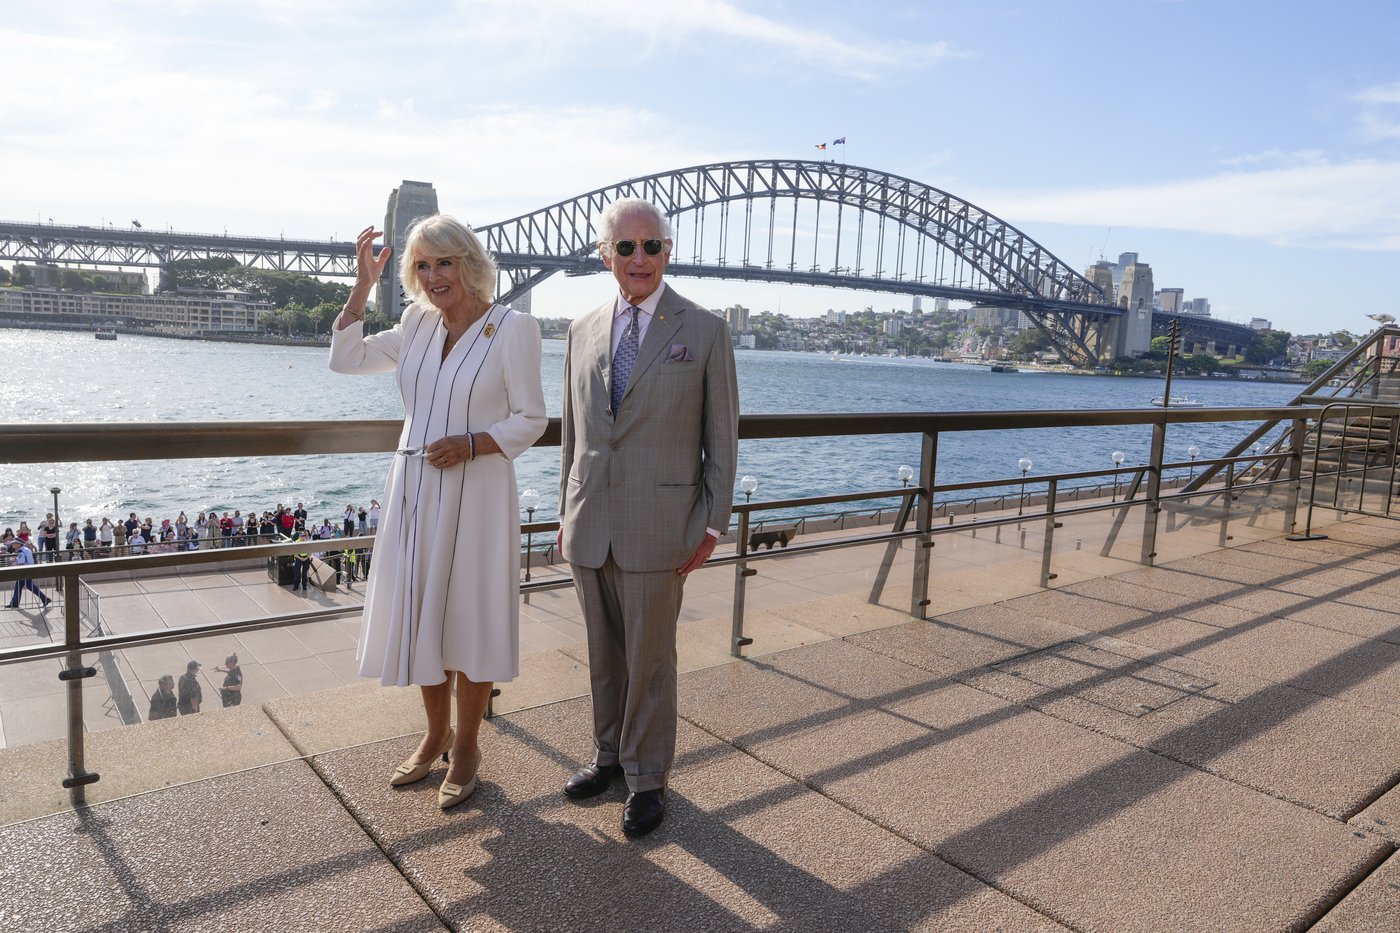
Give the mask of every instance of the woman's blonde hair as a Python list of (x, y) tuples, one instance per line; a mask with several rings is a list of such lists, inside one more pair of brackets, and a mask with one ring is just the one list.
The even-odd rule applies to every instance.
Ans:
[(480, 300), (490, 301), (496, 290), (496, 263), (469, 226), (449, 215), (437, 214), (417, 220), (410, 228), (400, 255), (399, 278), (405, 293), (414, 301), (425, 300), (425, 295), (419, 285), (414, 265), (422, 258), (458, 260), (458, 275), (463, 286)]

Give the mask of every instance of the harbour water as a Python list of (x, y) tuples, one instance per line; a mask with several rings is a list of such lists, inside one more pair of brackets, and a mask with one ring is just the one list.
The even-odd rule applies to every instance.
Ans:
[[(118, 341), (96, 341), (90, 333), (0, 329), (0, 358), (11, 378), (0, 396), (0, 423), (351, 420), (403, 417), (392, 376), (356, 377), (330, 373), (325, 349), (187, 341), (123, 335)], [(222, 460), (152, 461), (134, 449), (129, 460), (68, 464), (13, 465), (0, 450), (0, 527), (35, 521), (52, 509), (51, 486), (62, 487), (60, 513), (63, 520), (124, 516), (131, 511), (157, 519), (202, 511), (261, 510), (304, 501), (314, 520), (339, 518), (346, 504), (361, 505), (381, 496), (390, 454), (283, 458), (245, 457)], [(835, 360), (828, 354), (744, 350), (736, 353), (743, 413), (786, 413), (1144, 408), (1162, 391), (1161, 381), (1037, 372), (993, 373), (984, 367), (909, 359), (858, 357)], [(910, 435), (742, 442), (738, 472), (759, 479), (755, 501), (898, 486), (897, 467), (918, 462), (919, 439)], [(1019, 476), (1018, 458), (1032, 459), (1031, 479), (1048, 473), (1111, 468), (1110, 451), (1124, 450), (1126, 466), (1146, 461), (1149, 441), (1147, 427), (964, 433), (941, 439), (938, 465), (940, 482)], [(1294, 385), (1218, 380), (1176, 380), (1173, 395), (1190, 395), (1209, 406), (1284, 405), (1299, 391)], [(558, 483), (558, 449), (537, 447), (517, 462), (520, 489), (536, 488), (542, 496), (537, 521), (554, 518)], [(1245, 433), (1242, 425), (1194, 425), (1171, 429), (1166, 457), (1184, 461), (1192, 444), (1206, 457), (1221, 455)], [(543, 353), (543, 385), (550, 415), (558, 415), (564, 341), (546, 340)]]

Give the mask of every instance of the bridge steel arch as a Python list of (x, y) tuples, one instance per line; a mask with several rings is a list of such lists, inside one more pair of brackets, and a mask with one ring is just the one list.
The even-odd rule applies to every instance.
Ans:
[[(863, 167), (822, 161), (753, 160), (700, 165), (626, 180), (477, 230), (501, 264), (501, 301), (511, 301), (554, 273), (589, 274), (602, 270), (592, 238), (595, 219), (608, 204), (622, 197), (637, 197), (656, 203), (690, 242), (672, 254), (671, 275), (807, 284), (950, 298), (1022, 310), (1048, 336), (1063, 359), (1090, 363), (1100, 361), (1112, 345), (1112, 324), (1121, 314), (1095, 285), (1015, 227), (955, 195), (908, 178)], [(815, 228), (800, 231), (812, 239), (812, 262), (798, 261), (798, 204), (814, 204)], [(778, 203), (791, 202), (791, 228), (780, 238), (780, 219)], [(823, 227), (821, 205), (835, 206), (835, 220), (829, 214)], [(862, 266), (873, 259), (873, 271)]]

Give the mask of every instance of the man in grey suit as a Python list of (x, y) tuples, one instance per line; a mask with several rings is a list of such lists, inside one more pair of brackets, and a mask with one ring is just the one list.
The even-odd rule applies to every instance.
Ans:
[(620, 294), (572, 322), (565, 359), (561, 449), (560, 548), (572, 569), (587, 628), (593, 709), (594, 759), (568, 779), (564, 793), (577, 800), (604, 792), (616, 777), (625, 776), (629, 790), (621, 828), (636, 836), (653, 830), (664, 818), (666, 785), (674, 756), (676, 725), (676, 627), (686, 576), (705, 562), (729, 522), (737, 455), (738, 395), (731, 339), (723, 319), (681, 297), (662, 282), (672, 245), (669, 224), (655, 205), (633, 197), (612, 202), (599, 218), (597, 244), (604, 263), (618, 282)]

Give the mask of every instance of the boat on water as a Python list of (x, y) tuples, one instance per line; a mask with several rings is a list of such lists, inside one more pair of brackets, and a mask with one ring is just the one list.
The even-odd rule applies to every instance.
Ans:
[(118, 335), (115, 329), (97, 329), (94, 334), (95, 338), (99, 340), (109, 340), (114, 341), (118, 339)]
[(1168, 404), (1164, 404), (1167, 400), (1160, 396), (1155, 398), (1151, 402), (1151, 406), (1156, 407), (1187, 408), (1201, 408), (1205, 407), (1204, 403), (1194, 398), (1183, 396), (1172, 396)]
[(1019, 372), (1018, 368), (1014, 365), (1001, 363), (993, 363), (990, 367), (990, 372), (997, 373), (1014, 373)]

